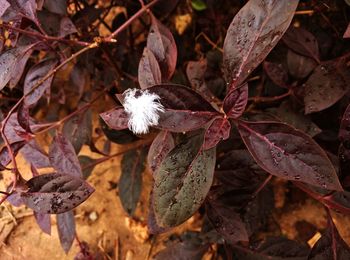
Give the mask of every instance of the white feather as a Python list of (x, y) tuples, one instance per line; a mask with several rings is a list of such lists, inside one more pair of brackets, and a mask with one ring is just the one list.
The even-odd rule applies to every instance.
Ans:
[(129, 114), (129, 118), (128, 125), (129, 129), (136, 134), (143, 134), (148, 133), (149, 127), (158, 125), (159, 117), (159, 113), (164, 112), (164, 106), (159, 102), (160, 98), (157, 94), (151, 93), (147, 90), (132, 89), (128, 89), (123, 93), (124, 97), (124, 104), (123, 104), (125, 111)]

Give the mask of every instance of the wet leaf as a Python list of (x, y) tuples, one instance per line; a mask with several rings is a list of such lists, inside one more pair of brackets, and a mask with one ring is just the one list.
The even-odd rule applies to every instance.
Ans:
[(56, 215), (57, 221), (57, 225), (58, 233), (60, 241), (62, 247), (66, 253), (67, 254), (71, 247), (73, 243), (75, 236), (75, 231), (76, 227), (75, 222), (74, 215), (73, 211), (69, 211), (64, 213)]
[(79, 161), (75, 152), (73, 146), (68, 139), (61, 134), (57, 133), (52, 142), (49, 148), (49, 159), (52, 166), (57, 172), (62, 173), (68, 174), (78, 178), (82, 178), (82, 172)]
[(309, 32), (306, 29), (299, 27), (290, 26), (283, 37), (283, 42), (291, 49), (298, 54), (312, 58), (316, 61), (319, 62), (319, 49), (317, 39)]
[(149, 150), (147, 159), (149, 168), (150, 168), (154, 176), (155, 173), (156, 175), (157, 170), (159, 167), (161, 163), (166, 156), (174, 147), (175, 146), (173, 138), (171, 133), (167, 131), (160, 131), (159, 133), (153, 141), (151, 145)]
[(305, 114), (308, 114), (321, 111), (335, 104), (338, 100), (342, 98), (349, 89), (350, 81), (350, 72), (342, 59), (338, 59), (325, 62), (319, 65), (314, 71), (305, 84), (305, 94), (304, 98), (305, 108)]
[[(6, 146), (4, 146), (0, 151), (0, 171), (3, 171), (7, 165), (11, 162), (11, 157)], [(25, 141), (17, 141), (19, 142), (15, 142), (10, 145), (12, 151), (15, 156), (16, 156), (19, 151), (26, 143)]]
[(244, 224), (241, 219), (239, 215), (231, 209), (221, 204), (209, 201), (206, 205), (206, 212), (209, 220), (218, 232), (225, 238), (226, 242), (234, 244), (240, 241), (247, 241), (249, 240), (247, 232)]
[(51, 235), (51, 216), (50, 214), (46, 214), (40, 213), (34, 211), (34, 216), (37, 223), (41, 230), (45, 233), (49, 235)]
[(162, 227), (171, 227), (176, 226), (182, 223), (192, 216), (196, 212), (203, 202), (209, 190), (212, 183), (215, 163), (215, 149), (206, 150), (206, 151), (201, 150), (203, 142), (203, 135), (197, 135), (189, 138), (175, 147), (174, 149), (170, 151), (160, 166), (158, 172), (154, 177), (154, 185), (153, 189), (154, 199), (154, 209), (157, 223)]
[(349, 247), (339, 234), (337, 229), (332, 220), (330, 216), (328, 216), (328, 226), (326, 231), (322, 235), (322, 236), (316, 243), (312, 249), (308, 257), (309, 260), (327, 260), (332, 259), (336, 260), (341, 259), (350, 259), (350, 249)]
[(332, 190), (342, 190), (335, 169), (325, 153), (319, 145), (310, 137), (302, 132), (297, 130), (286, 124), (275, 122), (246, 122), (240, 121), (238, 125), (238, 129), (241, 136), (248, 149), (258, 164), (258, 165), (271, 174), (289, 180), (301, 181), (307, 183)]
[(243, 113), (247, 104), (248, 100), (248, 84), (245, 84), (237, 88), (231, 88), (231, 90), (226, 96), (224, 100), (223, 108), (228, 117), (232, 118), (236, 118), (240, 117)]
[(225, 77), (231, 88), (235, 88), (243, 83), (248, 76), (265, 58), (268, 54), (275, 46), (289, 26), (299, 1), (279, 1), (269, 0), (265, 1), (259, 0), (251, 0), (237, 13), (229, 27), (227, 33), (224, 43), (224, 53), (223, 60)]
[(28, 107), (22, 103), (19, 106), (17, 113), (17, 119), (20, 126), (27, 132), (32, 133), (32, 132), (30, 128), (30, 116), (29, 107)]
[(1, 53), (0, 58), (0, 90), (2, 90), (10, 80), (16, 68), (18, 58), (19, 58), (21, 51), (19, 48), (13, 48), (11, 49)]
[(64, 123), (62, 131), (63, 135), (70, 141), (73, 146), (76, 153), (77, 154), (79, 153), (81, 149), (84, 144), (88, 144), (90, 142), (92, 134), (92, 113), (90, 109), (88, 109), (81, 113), (72, 117)]
[(175, 41), (169, 29), (162, 24), (152, 15), (152, 23), (147, 40), (147, 48), (153, 53), (159, 64), (162, 78), (166, 81), (166, 80), (170, 79), (174, 72), (176, 67), (177, 55), (177, 49)]
[(288, 50), (287, 57), (287, 61), (289, 72), (292, 76), (298, 79), (303, 79), (307, 77), (317, 66), (317, 62), (311, 58), (304, 56), (298, 54), (290, 50)]
[(50, 77), (37, 87), (37, 85), (50, 71), (54, 69), (57, 63), (57, 59), (48, 59), (36, 64), (30, 68), (26, 76), (24, 84), (24, 95), (26, 96), (24, 100), (25, 104), (28, 106), (34, 105), (41, 97), (44, 93), (50, 86), (53, 79), (53, 76)]
[(3, 1), (0, 1), (0, 18), (10, 6), (9, 2), (5, 0), (1, 0)]
[(106, 124), (102, 118), (100, 118), (100, 122), (101, 128), (103, 132), (106, 136), (109, 141), (119, 144), (124, 144), (133, 142), (139, 139), (136, 135), (134, 135), (131, 131), (127, 129), (119, 130), (115, 130), (111, 128)]
[(339, 132), (339, 138), (341, 142), (343, 142), (350, 141), (350, 104), (349, 104), (346, 109), (344, 113), (342, 118), (340, 127)]
[(140, 62), (139, 61), (138, 74), (138, 81), (140, 85), (141, 89), (145, 89), (154, 85), (162, 83), (161, 82), (161, 73), (159, 65), (157, 60), (153, 53), (146, 47), (145, 46)]
[(66, 212), (76, 207), (87, 199), (91, 195), (94, 190), (87, 182), (80, 178), (73, 177), (72, 175), (57, 173), (45, 174), (34, 177), (27, 182), (28, 191), (21, 193), (21, 197), (26, 205), (30, 208), (39, 213), (48, 214), (57, 214)]
[[(32, 136), (33, 135), (23, 129), (18, 122), (18, 118), (17, 113), (13, 113), (8, 120), (4, 128), (4, 132), (10, 144), (11, 143), (27, 140), (31, 139)], [(32, 124), (32, 119), (31, 122)]]
[(46, 152), (41, 149), (35, 140), (30, 140), (21, 150), (21, 152), (27, 162), (33, 165), (37, 169), (49, 167), (51, 166), (48, 155)]
[(273, 63), (273, 62), (264, 61), (263, 66), (266, 73), (273, 83), (280, 87), (287, 88), (288, 88), (288, 82), (287, 84), (288, 78), (288, 73), (282, 64)]
[(206, 130), (205, 134), (204, 141), (203, 149), (205, 150), (210, 149), (216, 146), (220, 141), (228, 139), (230, 135), (231, 125), (227, 118), (221, 117), (216, 117), (210, 124)]
[(122, 205), (125, 210), (129, 215), (133, 215), (137, 205), (139, 201), (142, 188), (142, 174), (145, 168), (145, 162), (147, 154), (145, 149), (141, 150), (132, 150), (124, 154), (121, 163), (121, 176), (119, 182), (119, 195)]
[(116, 130), (122, 130), (128, 128), (128, 124), (129, 118), (128, 114), (126, 113), (123, 107), (117, 107), (115, 108), (105, 112), (101, 113), (100, 116), (109, 127)]

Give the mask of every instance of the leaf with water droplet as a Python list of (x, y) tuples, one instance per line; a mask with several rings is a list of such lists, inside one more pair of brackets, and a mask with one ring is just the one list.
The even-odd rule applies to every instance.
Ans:
[(277, 1), (269, 0), (265, 1), (257, 0), (250, 0), (236, 15), (233, 20), (228, 29), (223, 48), (224, 51), (223, 56), (224, 74), (227, 82), (234, 88), (242, 84), (248, 76), (265, 58), (274, 47), (287, 29), (294, 15), (295, 10), (299, 1)]
[(25, 205), (39, 213), (48, 214), (56, 214), (68, 211), (76, 207), (87, 199), (91, 195), (94, 190), (89, 184), (82, 179), (66, 174), (52, 173), (54, 174), (45, 174), (34, 177), (27, 182), (28, 191), (22, 192), (20, 195)]
[(194, 214), (202, 204), (212, 184), (215, 164), (215, 148), (204, 151), (201, 149), (203, 142), (203, 134), (199, 134), (188, 138), (174, 148), (163, 161), (159, 168), (158, 172), (154, 177), (153, 195), (154, 201), (154, 210), (156, 219), (159, 226), (164, 227), (171, 227), (176, 226), (184, 222)]
[(326, 153), (322, 149), (311, 137), (300, 131), (284, 123), (272, 122), (248, 122), (240, 121), (238, 124), (238, 129), (241, 136), (249, 151), (261, 168), (276, 176), (289, 180), (295, 180), (295, 176), (300, 176), (300, 181), (317, 186), (333, 190), (342, 190), (341, 186), (334, 167), (328, 158)]

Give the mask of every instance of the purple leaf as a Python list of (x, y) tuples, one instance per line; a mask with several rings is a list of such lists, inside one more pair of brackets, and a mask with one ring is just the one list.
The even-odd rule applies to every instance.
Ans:
[(161, 163), (166, 156), (174, 147), (175, 146), (173, 138), (171, 133), (167, 131), (160, 131), (159, 133), (153, 141), (149, 149), (148, 158), (147, 156), (148, 165), (154, 175), (155, 175)]
[(167, 130), (173, 132), (183, 132), (192, 131), (200, 128), (209, 122), (215, 117), (219, 114), (216, 112), (197, 111), (185, 110), (181, 110), (165, 109), (165, 111), (160, 114), (160, 118), (157, 127), (163, 130)]
[(349, 23), (346, 30), (343, 35), (343, 38), (350, 38), (350, 23)]
[(60, 22), (59, 37), (64, 37), (70, 34), (76, 33), (77, 31), (76, 27), (75, 26), (71, 20), (70, 18), (66, 17), (62, 17), (61, 21)]
[(85, 112), (79, 114), (72, 117), (64, 123), (62, 131), (63, 135), (70, 141), (73, 146), (75, 150), (76, 154), (78, 154), (84, 144), (88, 144), (90, 142), (92, 134), (92, 114), (90, 109), (88, 109), (84, 111)]
[(140, 85), (141, 89), (146, 89), (154, 85), (162, 83), (161, 82), (161, 73), (159, 65), (157, 60), (153, 53), (149, 49), (145, 47), (143, 52), (142, 57), (139, 63), (138, 72), (138, 81)]
[[(26, 51), (26, 52), (23, 53), (21, 57), (17, 59), (15, 68), (14, 69), (12, 73), (11, 77), (9, 81), (9, 85), (10, 89), (13, 89), (18, 83), (24, 71), (25, 67), (26, 64), (33, 51), (34, 50), (30, 47), (28, 47)], [(35, 44), (31, 45), (34, 46), (34, 45)]]
[(220, 117), (216, 117), (210, 124), (206, 130), (204, 140), (203, 149), (206, 150), (210, 149), (216, 146), (221, 140), (225, 140), (229, 138), (230, 135), (231, 125), (227, 118)]
[(317, 66), (317, 62), (313, 59), (305, 56), (300, 55), (290, 50), (288, 50), (287, 57), (287, 61), (289, 73), (294, 77), (298, 79), (303, 79), (307, 77)]
[(158, 173), (154, 177), (153, 195), (154, 201), (154, 209), (156, 221), (160, 227), (171, 227), (176, 226), (184, 222), (194, 214), (202, 204), (212, 184), (215, 164), (215, 158), (216, 150), (212, 149), (204, 151), (201, 149), (203, 142), (203, 135), (197, 135), (189, 138), (175, 147), (174, 149), (170, 151), (159, 167)]
[(32, 133), (31, 129), (30, 128), (30, 118), (29, 107), (27, 106), (23, 103), (22, 102), (19, 106), (17, 113), (17, 119), (20, 126), (27, 132)]
[(32, 135), (20, 126), (17, 119), (18, 118), (17, 113), (12, 113), (4, 128), (4, 132), (10, 144), (11, 143), (18, 142), (20, 141), (27, 140), (31, 139)]
[(21, 197), (26, 205), (30, 208), (39, 213), (48, 214), (57, 214), (66, 212), (76, 207), (87, 199), (91, 195), (94, 190), (89, 184), (82, 179), (66, 174), (52, 173), (54, 174), (45, 174), (34, 177), (27, 182), (27, 185), (29, 190), (21, 193)]
[(236, 15), (229, 27), (224, 43), (224, 52), (223, 56), (224, 72), (226, 80), (231, 86), (231, 88), (235, 88), (243, 83), (248, 76), (265, 58), (275, 46), (289, 26), (299, 1), (250, 0)]
[(0, 90), (2, 90), (10, 80), (16, 69), (18, 58), (19, 60), (22, 55), (22, 54), (26, 48), (24, 47), (19, 47), (17, 48), (13, 48), (4, 52), (1, 53), (0, 58)]
[(34, 215), (35, 219), (41, 230), (45, 233), (49, 235), (51, 235), (51, 219), (50, 214), (46, 214), (40, 213), (34, 211)]
[(100, 114), (101, 117), (107, 125), (111, 128), (116, 130), (120, 130), (127, 129), (128, 127), (129, 116), (128, 115), (125, 111), (123, 107), (117, 107), (105, 112), (104, 112)]
[(296, 180), (332, 190), (342, 190), (335, 169), (325, 153), (313, 139), (304, 133), (286, 124), (274, 122), (246, 122), (240, 121), (238, 124), (238, 129), (241, 136), (248, 149), (258, 164), (258, 165), (271, 174), (289, 180)]
[(1, 0), (0, 3), (0, 18), (10, 6), (9, 2), (5, 0)]
[(151, 191), (150, 198), (149, 206), (149, 210), (147, 224), (150, 234), (160, 234), (165, 232), (169, 230), (171, 228), (166, 228), (160, 227), (157, 223), (154, 211), (153, 192), (154, 191)]
[(176, 67), (177, 55), (177, 49), (175, 41), (171, 33), (168, 28), (163, 25), (152, 15), (152, 23), (149, 34), (147, 38), (147, 48), (153, 53), (159, 64), (161, 72), (162, 79), (166, 80), (170, 79), (174, 72)]
[(316, 243), (313, 247), (308, 257), (309, 260), (327, 260), (331, 259), (335, 260), (346, 259), (350, 259), (350, 249), (349, 247), (339, 234), (337, 229), (331, 218), (330, 214), (328, 217), (328, 226), (326, 231), (322, 235), (322, 236)]
[(57, 225), (58, 233), (60, 241), (62, 247), (66, 253), (67, 254), (71, 247), (73, 243), (75, 236), (76, 229), (75, 224), (74, 214), (73, 211), (69, 211), (64, 213), (56, 215), (57, 221)]
[(53, 80), (53, 76), (50, 77), (37, 87), (37, 85), (50, 71), (54, 69), (57, 63), (57, 59), (47, 59), (40, 62), (31, 67), (28, 72), (25, 79), (24, 86), (24, 95), (26, 95), (24, 101), (27, 106), (30, 106), (36, 103), (41, 97), (48, 88), (49, 90), (52, 80)]
[[(11, 162), (11, 157), (6, 146), (4, 146), (0, 151), (0, 171), (3, 171), (7, 165)], [(15, 142), (10, 145), (14, 155), (16, 156), (19, 150), (24, 146), (26, 142), (24, 141), (17, 141), (19, 142)]]
[(305, 84), (305, 94), (304, 98), (305, 108), (305, 114), (308, 114), (321, 111), (331, 106), (343, 97), (345, 93), (349, 91), (350, 81), (350, 72), (346, 65), (345, 61), (342, 59), (338, 59), (325, 62), (319, 65), (314, 71)]
[(282, 64), (273, 63), (273, 62), (264, 61), (263, 66), (266, 73), (273, 83), (280, 87), (287, 88), (288, 88), (288, 83), (287, 85), (288, 77), (288, 73)]
[(202, 59), (198, 61), (189, 61), (187, 66), (186, 69), (186, 74), (191, 85), (193, 89), (194, 89), (199, 93), (203, 95), (207, 100), (211, 100), (213, 99), (213, 95), (207, 86), (206, 82), (205, 81), (205, 75), (207, 68), (207, 61), (206, 59)]
[(129, 215), (133, 215), (140, 197), (142, 186), (142, 173), (145, 168), (146, 150), (132, 150), (124, 154), (121, 163), (121, 176), (119, 182), (119, 196), (123, 207)]
[(344, 113), (342, 118), (340, 127), (339, 132), (339, 138), (341, 142), (343, 142), (350, 141), (350, 104), (349, 104), (346, 109)]
[(55, 13), (61, 15), (66, 15), (67, 13), (67, 1), (63, 0), (45, 0), (43, 6), (48, 10), (53, 13)]
[(160, 101), (165, 108), (176, 110), (182, 110), (203, 111), (215, 111), (215, 110), (208, 101), (203, 98), (200, 94), (189, 88), (182, 85), (170, 84), (162, 84), (160, 85), (156, 85), (148, 89), (151, 93), (155, 93), (160, 97)]
[(228, 117), (233, 118), (239, 118), (243, 113), (247, 104), (248, 100), (248, 85), (246, 82), (244, 85), (240, 86), (237, 88), (231, 88), (231, 90), (226, 96), (224, 100), (223, 108)]
[(75, 88), (77, 89), (78, 97), (80, 99), (84, 93), (84, 90), (87, 89), (90, 83), (90, 77), (89, 73), (87, 69), (76, 64), (73, 69), (70, 75), (70, 80)]
[(283, 42), (291, 49), (298, 54), (312, 58), (317, 62), (319, 63), (319, 51), (318, 44), (317, 40), (311, 33), (304, 29), (299, 27), (299, 28), (292, 26), (290, 26), (283, 37)]
[(33, 21), (36, 21), (36, 1), (34, 0), (8, 0), (6, 1), (10, 3), (10, 7), (6, 10), (1, 18), (6, 22), (8, 22), (17, 18), (21, 18), (24, 16)]
[(220, 203), (208, 202), (206, 205), (206, 212), (209, 220), (213, 225), (216, 230), (225, 238), (226, 242), (234, 244), (240, 241), (248, 241), (249, 239), (245, 226), (239, 215), (231, 209)]
[(79, 161), (75, 152), (73, 146), (66, 137), (61, 134), (57, 133), (52, 142), (49, 148), (49, 159), (52, 166), (57, 172), (70, 175), (78, 178), (82, 178), (82, 172)]
[(51, 165), (47, 153), (41, 149), (35, 140), (30, 140), (21, 150), (21, 152), (27, 162), (31, 164), (36, 168), (40, 169), (41, 168), (51, 167)]

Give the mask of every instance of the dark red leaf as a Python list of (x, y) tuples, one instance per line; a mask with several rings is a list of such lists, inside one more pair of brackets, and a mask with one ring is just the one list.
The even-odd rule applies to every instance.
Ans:
[(154, 210), (157, 224), (161, 227), (171, 227), (176, 226), (182, 223), (192, 216), (202, 204), (212, 184), (215, 164), (215, 157), (216, 149), (212, 149), (204, 151), (201, 149), (203, 142), (203, 135), (194, 135), (178, 145), (172, 150), (168, 154), (159, 167), (158, 173), (154, 177), (153, 195), (154, 201)]
[(206, 205), (206, 212), (209, 220), (218, 232), (225, 238), (226, 242), (234, 244), (240, 241), (248, 241), (249, 239), (245, 226), (239, 215), (231, 209), (222, 204), (217, 203), (209, 201)]
[(26, 205), (30, 208), (39, 213), (48, 214), (57, 214), (66, 212), (76, 207), (87, 199), (91, 195), (94, 190), (90, 185), (81, 178), (77, 178), (67, 174), (54, 173), (52, 174), (45, 174), (34, 177), (27, 182), (29, 190), (21, 193), (21, 197)]
[(14, 69), (12, 73), (11, 77), (9, 81), (9, 85), (10, 89), (13, 89), (18, 83), (21, 78), (28, 60), (31, 55), (33, 51), (32, 47), (35, 45), (33, 44), (30, 46), (28, 46), (20, 57), (20, 58), (17, 59), (15, 68)]
[(17, 113), (17, 119), (20, 126), (27, 132), (32, 133), (32, 132), (30, 128), (30, 120), (29, 107), (27, 106), (23, 103), (22, 102), (19, 106)]
[(224, 44), (224, 54), (223, 58), (224, 72), (226, 80), (231, 86), (231, 88), (235, 88), (243, 83), (248, 76), (265, 58), (277, 43), (289, 26), (299, 1), (281, 1), (269, 0), (265, 1), (259, 0), (250, 0), (236, 15), (233, 20), (228, 29)]
[(109, 127), (116, 130), (122, 130), (128, 128), (128, 124), (129, 118), (128, 114), (126, 113), (123, 107), (117, 107), (115, 108), (110, 110), (106, 112), (101, 113), (100, 116)]
[(181, 110), (165, 109), (165, 111), (160, 114), (160, 118), (157, 127), (163, 130), (167, 130), (173, 132), (183, 132), (192, 131), (198, 129), (202, 127), (209, 122), (215, 117), (219, 114), (216, 112), (197, 111), (185, 110)]
[(349, 104), (346, 109), (344, 113), (342, 118), (340, 127), (339, 132), (339, 138), (341, 142), (343, 142), (350, 141), (350, 104)]
[(298, 79), (303, 79), (307, 77), (317, 66), (317, 62), (313, 59), (305, 56), (300, 55), (290, 50), (288, 50), (287, 57), (287, 61), (289, 73), (294, 77)]
[(34, 0), (8, 0), (6, 1), (10, 3), (10, 6), (5, 12), (1, 18), (5, 21), (7, 22), (17, 18), (21, 18), (25, 16), (29, 19), (36, 21), (36, 1)]
[(335, 169), (325, 153), (313, 139), (304, 133), (286, 124), (275, 122), (247, 122), (239, 121), (238, 126), (239, 132), (248, 149), (260, 167), (272, 174), (288, 180), (294, 180), (308, 183), (317, 186), (333, 190), (342, 190)]
[(308, 257), (309, 260), (328, 260), (332, 259), (335, 260), (346, 259), (350, 259), (350, 249), (349, 247), (339, 234), (337, 229), (331, 218), (330, 214), (328, 217), (328, 226), (326, 231), (322, 235), (322, 236), (316, 243), (313, 247)]
[(152, 190), (150, 195), (149, 210), (147, 223), (149, 232), (152, 234), (160, 234), (165, 232), (169, 230), (171, 228), (168, 228), (160, 227), (157, 223), (154, 211), (153, 192)]
[(224, 100), (223, 108), (228, 117), (233, 118), (239, 118), (243, 113), (247, 104), (248, 100), (248, 84), (246, 83), (236, 88), (230, 88), (231, 90), (226, 96)]
[[(6, 146), (4, 146), (0, 151), (0, 171), (3, 171), (7, 165), (11, 162), (11, 157)], [(19, 150), (24, 146), (26, 142), (24, 141), (19, 141), (11, 144), (11, 149), (14, 155), (16, 156)]]
[(90, 82), (90, 76), (88, 70), (85, 68), (78, 65), (80, 64), (76, 64), (73, 69), (70, 75), (70, 80), (73, 85), (76, 89), (76, 91), (78, 94), (78, 98), (80, 99), (84, 93), (84, 90), (88, 89)]
[(177, 49), (175, 41), (171, 33), (168, 28), (163, 25), (152, 15), (152, 23), (149, 34), (147, 38), (147, 48), (153, 53), (159, 64), (161, 72), (162, 78), (166, 80), (170, 79), (174, 72), (176, 67), (177, 55)]
[(228, 139), (230, 135), (231, 125), (227, 118), (221, 117), (216, 117), (210, 124), (206, 130), (205, 134), (204, 139), (203, 149), (205, 150), (210, 149), (216, 146), (220, 141)]
[[(17, 113), (12, 113), (4, 128), (4, 132), (10, 144), (11, 143), (12, 143), (20, 141), (27, 140), (31, 139), (32, 135), (20, 126), (18, 122), (18, 118)], [(31, 122), (32, 124), (32, 119)]]
[(173, 138), (171, 133), (167, 131), (160, 131), (159, 133), (153, 141), (149, 149), (147, 160), (148, 161), (148, 165), (151, 170), (153, 174), (155, 174), (161, 163), (166, 156), (174, 147), (175, 146)]
[(66, 15), (67, 13), (67, 2), (63, 0), (45, 0), (43, 6), (44, 7), (51, 12), (54, 13), (62, 15)]
[(74, 214), (73, 211), (69, 211), (64, 213), (56, 215), (57, 221), (57, 225), (58, 233), (61, 245), (65, 252), (68, 253), (73, 243), (75, 236), (76, 229), (75, 224)]
[(325, 62), (319, 65), (314, 71), (305, 84), (305, 94), (304, 98), (305, 108), (305, 114), (309, 114), (315, 112), (321, 111), (335, 104), (338, 100), (342, 98), (347, 91), (349, 91), (350, 81), (350, 72), (346, 65), (345, 61), (342, 59), (338, 59)]
[[(60, 22), (60, 26), (58, 36), (63, 37), (68, 36), (66, 35), (72, 34), (77, 32), (77, 30), (74, 24), (71, 20), (71, 19), (66, 16), (65, 16), (61, 18)], [(62, 2), (64, 2), (63, 0)]]
[(282, 64), (273, 63), (273, 62), (264, 61), (263, 66), (266, 73), (273, 83), (280, 87), (287, 88), (288, 88), (288, 82), (287, 84), (288, 78), (288, 73)]
[(343, 38), (350, 38), (350, 23), (349, 23), (345, 32), (344, 33)]
[(213, 99), (213, 95), (207, 86), (206, 82), (205, 81), (205, 73), (207, 69), (207, 61), (206, 59), (202, 59), (198, 61), (189, 61), (187, 66), (186, 69), (186, 74), (191, 85), (194, 90), (203, 95), (207, 100), (211, 100)]
[(50, 161), (47, 153), (41, 149), (35, 140), (30, 140), (21, 150), (21, 152), (27, 162), (31, 164), (36, 168), (40, 169), (41, 168), (51, 167)]
[(79, 161), (82, 169), (83, 174), (83, 178), (86, 179), (90, 176), (94, 168), (97, 164), (94, 163), (99, 159), (93, 159), (88, 156), (82, 155), (81, 154), (78, 158)]
[(52, 166), (57, 172), (70, 175), (78, 178), (82, 178), (82, 172), (79, 161), (75, 152), (73, 146), (66, 137), (61, 134), (57, 133), (52, 142), (49, 148), (49, 159)]
[(24, 95), (26, 95), (24, 101), (27, 106), (30, 106), (34, 104), (39, 100), (46, 90), (50, 88), (51, 83), (53, 79), (53, 76), (50, 77), (37, 87), (36, 86), (50, 71), (54, 69), (57, 63), (57, 59), (48, 59), (36, 64), (30, 68), (26, 76), (24, 84)]
[(203, 98), (200, 94), (189, 88), (182, 85), (170, 84), (163, 84), (159, 85), (156, 85), (148, 89), (151, 93), (155, 93), (160, 97), (160, 101), (163, 106), (170, 109), (177, 110), (181, 110), (204, 111), (215, 111), (215, 110), (208, 101)]
[(0, 0), (0, 18), (10, 6), (10, 5), (6, 0), (2, 0), (1, 2)]
[(43, 232), (49, 234), (47, 235), (51, 235), (51, 216), (50, 214), (46, 214), (40, 213), (34, 211), (34, 216), (36, 221), (40, 228)]
[(88, 109), (81, 113), (72, 117), (64, 123), (62, 131), (63, 135), (70, 141), (73, 146), (76, 153), (77, 154), (79, 153), (81, 149), (84, 144), (88, 144), (90, 142), (92, 134), (92, 114), (90, 109)]
[(290, 26), (288, 30), (286, 32), (282, 39), (287, 46), (295, 52), (304, 56), (306, 56), (312, 58), (319, 63), (319, 51), (317, 39), (309, 32), (303, 28), (299, 27)]
[(157, 60), (152, 51), (151, 51), (146, 47), (145, 47), (143, 52), (142, 57), (139, 63), (138, 72), (138, 81), (140, 85), (141, 89), (145, 89), (154, 85), (162, 83), (161, 82), (161, 73), (159, 65)]
[(119, 196), (123, 207), (129, 215), (133, 215), (140, 197), (142, 186), (142, 173), (145, 168), (146, 150), (145, 149), (141, 150), (132, 150), (124, 154), (121, 163), (121, 175), (118, 186), (119, 188)]

